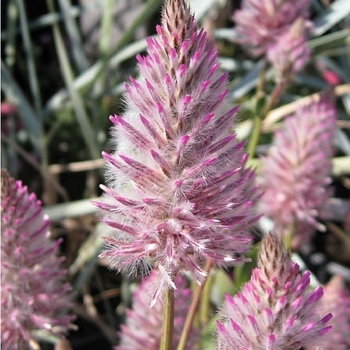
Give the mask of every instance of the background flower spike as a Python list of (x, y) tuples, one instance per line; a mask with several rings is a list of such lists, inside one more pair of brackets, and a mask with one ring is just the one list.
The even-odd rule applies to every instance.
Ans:
[(71, 286), (64, 281), (65, 271), (61, 265), (63, 258), (58, 257), (57, 253), (60, 240), (52, 241), (50, 237), (48, 217), (43, 214), (40, 201), (37, 200), (34, 193), (29, 193), (27, 187), (23, 186), (21, 181), (16, 181), (2, 168), (1, 173), (1, 268), (1, 342), (3, 350), (15, 350), (32, 349), (30, 344), (34, 344), (35, 340), (32, 332), (38, 330), (45, 330), (55, 335), (61, 335), (67, 332), (71, 326), (72, 316), (68, 315), (67, 311), (71, 305)]

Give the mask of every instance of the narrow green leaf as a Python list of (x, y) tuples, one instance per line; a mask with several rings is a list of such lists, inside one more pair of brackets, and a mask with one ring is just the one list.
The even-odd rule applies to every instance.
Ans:
[(58, 221), (63, 219), (81, 216), (92, 214), (96, 212), (97, 208), (91, 202), (92, 200), (96, 200), (100, 198), (95, 198), (91, 199), (88, 199), (73, 201), (66, 203), (62, 203), (44, 207), (43, 211), (47, 215), (53, 220), (57, 220)]
[[(67, 53), (64, 46), (63, 41), (58, 25), (54, 23), (53, 30), (54, 38), (59, 60), (60, 66), (65, 83), (69, 94), (72, 101), (74, 110), (76, 114), (78, 122), (80, 126), (83, 137), (92, 158), (95, 159), (100, 158), (100, 151), (97, 145), (96, 137), (85, 109), (84, 104), (81, 97), (74, 87), (73, 80), (73, 75), (69, 61)], [(53, 10), (53, 0), (47, 0), (48, 6), (51, 12)]]
[[(160, 0), (148, 0), (144, 5), (142, 9), (139, 14), (127, 29), (126, 29), (116, 45), (110, 53), (110, 57), (118, 56), (119, 50), (127, 44), (132, 38), (134, 32), (138, 26), (142, 23), (144, 23), (158, 10), (160, 5), (164, 1)], [(89, 89), (96, 79), (101, 73), (103, 71), (104, 67), (102, 60), (100, 60), (92, 66), (78, 77), (74, 82), (74, 86), (76, 90)], [(45, 114), (53, 110), (57, 109), (68, 96), (68, 90), (58, 92), (47, 102)]]
[(263, 60), (260, 60), (260, 61), (256, 63), (252, 69), (237, 83), (230, 89), (230, 97), (233, 101), (234, 100), (238, 99), (243, 96), (248, 92), (252, 90), (256, 85), (259, 77), (259, 74), (263, 66)]
[[(124, 61), (134, 56), (138, 53), (142, 51), (146, 48), (146, 43), (144, 39), (143, 39), (129, 45), (122, 49), (112, 57), (108, 62), (108, 69), (113, 69), (114, 68)], [(103, 62), (99, 61), (83, 73), (77, 78), (73, 82), (75, 89), (81, 91), (88, 88), (91, 84), (97, 77), (99, 73), (102, 68), (102, 63)], [(45, 115), (61, 108), (63, 104), (69, 96), (67, 90), (61, 90), (52, 97), (48, 102), (46, 106)]]
[[(114, 0), (105, 0), (102, 15), (100, 29), (99, 55), (102, 66), (101, 72), (95, 82), (92, 94), (97, 97), (102, 96), (105, 88), (106, 78), (107, 69), (110, 52), (110, 37), (112, 25)], [(94, 125), (96, 128), (100, 124), (99, 119), (103, 113), (100, 108), (101, 104), (97, 105), (97, 103), (94, 107)]]
[(7, 11), (7, 29), (6, 31), (7, 35), (5, 47), (5, 61), (10, 70), (15, 62), (16, 57), (15, 46), (16, 30), (16, 26), (18, 18), (18, 10), (14, 0), (9, 0), (6, 11)]
[(58, 0), (59, 3), (68, 36), (71, 44), (73, 57), (75, 62), (75, 64), (78, 69), (80, 73), (87, 69), (88, 65), (83, 48), (80, 34), (73, 15), (71, 0)]
[(41, 107), (42, 105), (37, 72), (35, 64), (32, 41), (31, 41), (29, 28), (27, 19), (26, 14), (25, 4), (24, 4), (23, 0), (17, 0), (17, 4), (19, 12), (20, 24), (21, 32), (26, 54), (26, 60), (28, 72), (28, 78), (31, 91), (36, 111), (40, 115), (41, 113)]
[(312, 39), (308, 41), (308, 47), (312, 49), (315, 49), (321, 46), (325, 46), (327, 47), (331, 45), (333, 47), (337, 44), (341, 43), (350, 35), (350, 31), (349, 29), (346, 29), (342, 30), (318, 37)]
[(1, 87), (4, 92), (6, 97), (9, 102), (16, 106), (20, 117), (25, 127), (34, 146), (39, 154), (40, 156), (43, 152), (41, 143), (42, 133), (42, 128), (41, 124), (32, 107), (27, 100), (22, 91), (15, 81), (6, 67), (1, 60), (1, 69), (2, 85)]
[(313, 36), (317, 37), (323, 34), (331, 28), (336, 24), (350, 15), (350, 0), (337, 0), (332, 3), (327, 11), (315, 19), (314, 23), (314, 27), (311, 33)]
[(112, 25), (113, 13), (114, 0), (105, 0), (104, 5), (103, 14), (101, 22), (100, 33), (99, 51), (101, 57), (106, 58), (109, 56), (110, 48), (110, 37)]
[[(28, 26), (31, 32), (50, 26), (55, 23), (59, 23), (63, 18), (64, 17), (60, 14), (56, 12), (53, 13), (45, 14), (31, 21), (30, 21)], [(70, 15), (74, 18), (78, 17), (81, 13), (82, 11), (77, 7), (72, 7), (70, 11)], [(9, 33), (7, 31), (1, 33), (1, 40), (7, 40), (8, 38)], [(19, 35), (20, 31), (19, 27), (16, 27), (15, 31), (15, 35)]]

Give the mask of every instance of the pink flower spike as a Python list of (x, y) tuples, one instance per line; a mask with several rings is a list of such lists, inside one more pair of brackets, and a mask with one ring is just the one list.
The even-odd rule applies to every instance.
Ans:
[[(322, 318), (317, 311), (322, 308), (318, 298), (313, 298), (316, 293), (308, 291), (308, 285), (304, 285), (298, 268), (294, 269), (297, 265), (293, 263), (279, 236), (270, 233), (265, 236), (262, 242), (258, 258), (258, 267), (254, 269), (250, 281), (243, 286), (241, 291), (232, 297), (226, 295), (224, 303), (219, 314), (219, 320), (221, 327), (217, 329), (217, 343), (216, 350), (246, 349), (253, 350), (298, 350), (305, 348), (310, 349), (314, 346), (323, 345), (322, 335), (328, 333), (329, 327), (325, 324), (330, 320), (331, 314)], [(279, 308), (278, 303), (283, 298), (288, 301)], [(287, 290), (283, 288), (288, 280), (292, 286)], [(270, 295), (265, 294), (268, 287), (273, 291)], [(239, 329), (231, 326), (232, 324), (239, 324)], [(296, 291), (301, 283), (302, 287), (298, 293)], [(275, 276), (280, 277), (273, 282)], [(242, 299), (248, 301), (243, 303)]]
[(262, 186), (265, 191), (260, 203), (262, 212), (273, 219), (275, 223), (275, 231), (282, 236), (288, 235), (292, 229), (294, 235), (292, 246), (296, 249), (310, 240), (315, 230), (323, 227), (317, 220), (318, 212), (330, 196), (332, 192), (329, 186), (332, 165), (331, 160), (333, 153), (332, 142), (336, 129), (336, 110), (334, 106), (333, 93), (327, 93), (322, 93), (319, 99), (306, 106), (301, 107), (294, 116), (287, 118), (284, 122), (283, 128), (276, 133), (271, 147), (266, 157), (262, 159)]
[[(157, 275), (159, 288), (155, 293), (155, 300), (167, 288), (172, 288), (174, 279), (179, 273), (187, 273), (200, 284), (206, 276), (203, 268), (207, 259), (212, 259), (214, 266), (230, 266), (245, 261), (243, 254), (249, 249), (251, 240), (249, 230), (258, 219), (254, 209), (259, 193), (254, 183), (256, 174), (245, 166), (247, 158), (242, 143), (238, 141), (233, 129), (237, 107), (230, 106), (227, 96), (227, 78), (220, 71), (216, 52), (212, 42), (206, 39), (206, 33), (198, 28), (195, 20), (184, 0), (168, 0), (163, 10), (162, 25), (157, 28), (158, 38), (148, 44), (148, 55), (138, 65), (140, 80), (129, 79), (126, 113), (121, 117), (114, 117), (112, 131), (113, 143), (118, 145), (112, 154), (103, 154), (108, 168), (106, 176), (109, 189), (97, 203), (104, 221), (116, 231), (107, 241), (107, 247), (101, 255), (114, 268), (127, 273), (146, 273), (153, 268), (159, 271)], [(147, 57), (150, 65), (143, 64)]]
[(292, 2), (289, 0), (242, 0), (242, 8), (234, 13), (233, 19), (236, 24), (236, 29), (238, 36), (237, 41), (243, 45), (253, 56), (259, 56), (268, 52), (271, 45), (275, 45), (277, 40), (282, 37), (285, 33), (289, 32), (292, 25), (299, 17), (304, 23), (304, 28), (308, 30), (311, 28), (311, 23), (308, 19), (309, 15), (310, 0), (297, 0)]
[(3, 350), (13, 350), (32, 349), (30, 344), (35, 342), (33, 331), (44, 329), (55, 335), (62, 335), (72, 327), (71, 322), (73, 318), (65, 313), (71, 305), (71, 288), (69, 284), (64, 282), (65, 270), (61, 267), (62, 259), (56, 255), (61, 240), (51, 241), (48, 229), (50, 220), (42, 213), (41, 204), (34, 194), (30, 194), (20, 181), (16, 181), (2, 168), (1, 173), (1, 279), (1, 344)]

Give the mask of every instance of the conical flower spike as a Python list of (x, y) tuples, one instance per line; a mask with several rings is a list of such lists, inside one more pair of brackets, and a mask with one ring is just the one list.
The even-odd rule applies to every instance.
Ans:
[(300, 273), (298, 265), (292, 262), (289, 254), (285, 249), (281, 240), (277, 235), (268, 234), (263, 240), (258, 259), (258, 267), (252, 271), (251, 280), (243, 286), (242, 290), (231, 298), (228, 294), (219, 315), (221, 320), (217, 324), (217, 350), (299, 350), (304, 347), (308, 349), (322, 344), (322, 337), (332, 328), (326, 325), (331, 318), (331, 313), (322, 318), (317, 312), (323, 292), (321, 287), (308, 291), (310, 281), (309, 272)]
[(261, 210), (274, 220), (276, 232), (284, 236), (293, 234), (293, 247), (297, 248), (309, 241), (316, 228), (323, 229), (322, 225), (317, 221), (318, 212), (332, 193), (329, 187), (331, 170), (332, 165), (331, 161), (333, 153), (332, 142), (336, 128), (336, 112), (331, 93), (328, 97), (323, 93), (319, 100), (299, 109), (295, 115), (286, 119), (282, 129), (276, 132), (273, 143), (267, 155), (262, 161), (262, 186), (265, 192), (261, 200)]
[(104, 154), (108, 167), (107, 177), (110, 187), (103, 186), (105, 193), (104, 199), (96, 204), (102, 211), (103, 221), (115, 229), (115, 234), (107, 239), (108, 247), (102, 255), (112, 267), (132, 273), (139, 268), (147, 271), (152, 266), (160, 271), (157, 296), (165, 288), (174, 287), (173, 278), (181, 271), (190, 273), (195, 280), (202, 281), (205, 274), (202, 268), (209, 257), (217, 267), (231, 265), (242, 260), (241, 256), (250, 246), (249, 229), (257, 219), (252, 207), (258, 195), (254, 183), (254, 173), (245, 167), (247, 157), (243, 149), (244, 143), (238, 141), (232, 130), (237, 107), (231, 108), (226, 98), (226, 74), (220, 73), (217, 53), (203, 30), (198, 30), (196, 22), (184, 0), (168, 0), (163, 12), (162, 25), (157, 27), (158, 39), (148, 39), (148, 56), (137, 56), (140, 82), (131, 78), (126, 88), (127, 113), (122, 116), (112, 116), (114, 142), (119, 144), (114, 154)]

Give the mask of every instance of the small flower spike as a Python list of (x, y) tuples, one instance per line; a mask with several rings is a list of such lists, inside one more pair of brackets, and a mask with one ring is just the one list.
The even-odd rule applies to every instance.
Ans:
[[(150, 275), (146, 277), (138, 287), (134, 294), (133, 306), (131, 310), (127, 310), (126, 317), (126, 325), (121, 326), (120, 339), (120, 345), (115, 348), (115, 350), (158, 350), (161, 341), (164, 303), (157, 303), (154, 307), (150, 308), (150, 304), (152, 297), (150, 291), (154, 289), (157, 283), (157, 271), (152, 271)], [(191, 290), (186, 287), (186, 279), (179, 275), (175, 280), (177, 288), (175, 292), (174, 323), (174, 328), (173, 343), (171, 349), (175, 350), (179, 341), (184, 322), (188, 312), (191, 300)], [(187, 349), (193, 350), (198, 349), (199, 332), (195, 327), (191, 333), (187, 345)]]
[[(311, 27), (311, 23), (308, 19), (309, 15), (310, 0), (298, 0), (294, 1), (286, 0), (243, 0), (241, 9), (235, 12), (233, 18), (236, 25), (236, 29), (238, 36), (237, 41), (243, 45), (253, 56), (259, 56), (268, 52), (271, 46), (275, 45), (277, 40), (290, 31), (294, 23), (300, 19), (304, 22), (305, 33)], [(280, 45), (284, 45), (281, 41)]]
[(326, 350), (346, 350), (350, 349), (350, 295), (342, 277), (335, 275), (324, 288), (324, 295), (322, 299), (323, 308), (326, 312), (330, 312), (334, 315), (329, 325), (332, 325), (332, 330), (327, 335), (323, 345)]
[(240, 256), (249, 249), (251, 238), (248, 232), (258, 217), (252, 209), (259, 194), (254, 184), (255, 173), (245, 167), (247, 156), (243, 148), (245, 142), (239, 142), (232, 128), (237, 107), (230, 108), (226, 96), (227, 75), (220, 72), (216, 51), (203, 30), (198, 30), (196, 22), (184, 0), (168, 0), (164, 9), (161, 26), (157, 27), (158, 39), (148, 38), (148, 53), (146, 57), (137, 56), (140, 81), (130, 78), (130, 84), (126, 84), (127, 113), (123, 116), (112, 116), (113, 128), (113, 141), (118, 144), (113, 154), (102, 154), (107, 162), (107, 178), (109, 187), (102, 186), (105, 194), (102, 200), (95, 203), (101, 210), (103, 221), (116, 230), (115, 234), (106, 239), (108, 246), (101, 255), (114, 268), (131, 273), (141, 270), (144, 274), (153, 267), (159, 271), (158, 280), (159, 288), (155, 295), (155, 301), (166, 287), (176, 289), (173, 280), (179, 272), (188, 272), (199, 284), (206, 274), (202, 269), (207, 259), (213, 259), (213, 266), (228, 266), (245, 260)]
[(265, 192), (261, 200), (261, 211), (274, 220), (276, 232), (283, 236), (293, 234), (292, 247), (296, 249), (310, 240), (316, 228), (323, 229), (322, 225), (317, 220), (318, 212), (330, 196), (331, 192), (329, 185), (331, 181), (330, 175), (332, 165), (331, 161), (333, 153), (332, 142), (336, 128), (336, 110), (331, 92), (327, 96), (323, 93), (319, 100), (299, 109), (295, 115), (286, 119), (282, 129), (276, 132), (273, 143), (266, 157), (262, 159), (262, 187)]
[(321, 317), (317, 312), (323, 292), (321, 286), (312, 291), (308, 291), (311, 274), (307, 271), (300, 275), (299, 266), (291, 261), (290, 255), (285, 248), (281, 240), (277, 235), (269, 233), (264, 238), (261, 246), (258, 261), (258, 267), (253, 270), (251, 280), (243, 286), (241, 291), (232, 297), (227, 294), (219, 316), (221, 320), (217, 322), (217, 345), (216, 350), (286, 350), (315, 349), (322, 344), (324, 336), (332, 328), (326, 324), (332, 318), (331, 314)]
[(1, 265), (2, 269), (1, 280), (1, 336), (2, 350), (21, 350), (32, 349), (31, 344), (36, 343), (31, 331), (40, 330), (46, 330), (53, 334), (58, 335), (65, 333), (70, 327), (71, 317), (65, 313), (70, 306), (70, 286), (64, 282), (65, 271), (61, 266), (62, 258), (57, 257), (57, 252), (60, 241), (50, 241), (49, 224), (48, 218), (42, 212), (41, 204), (33, 193), (28, 193), (27, 187), (23, 186), (21, 182), (13, 180), (6, 171), (2, 169), (1, 174)]
[(291, 80), (295, 74), (302, 70), (309, 59), (311, 53), (307, 46), (306, 38), (304, 34), (305, 30), (304, 20), (300, 18), (294, 22), (294, 23), (287, 32), (283, 33), (276, 41), (275, 43), (270, 46), (267, 52), (267, 58), (272, 64), (274, 68), (276, 82), (280, 84)]

